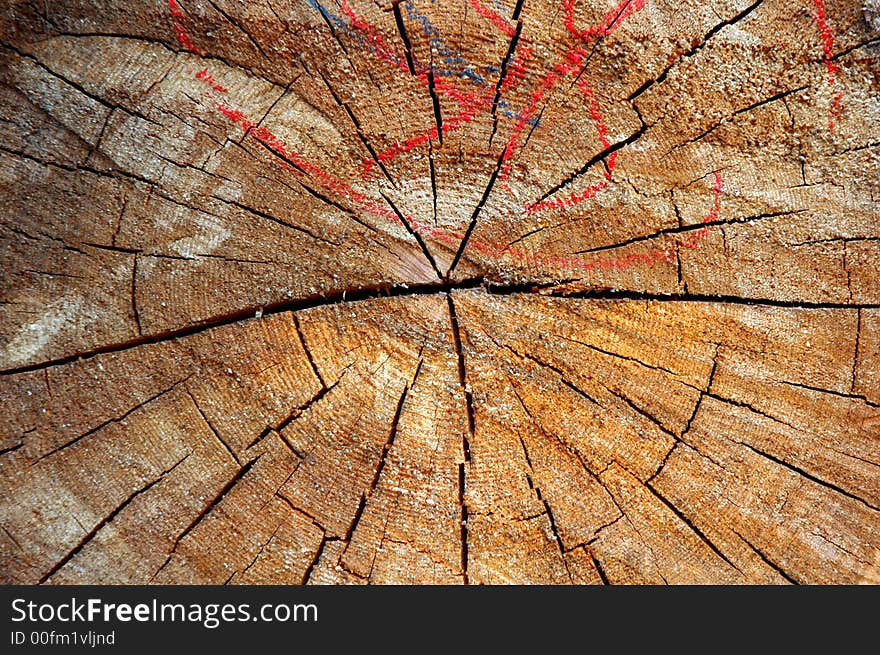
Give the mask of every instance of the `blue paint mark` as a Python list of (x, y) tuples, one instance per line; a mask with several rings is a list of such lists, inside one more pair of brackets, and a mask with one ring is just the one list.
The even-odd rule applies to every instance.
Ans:
[[(409, 18), (421, 24), (423, 31), (428, 38), (431, 44), (441, 56), (445, 56), (444, 61), (451, 66), (456, 63), (466, 63), (459, 53), (453, 52), (445, 43), (436, 27), (431, 23), (429, 19), (414, 8), (412, 0), (408, 0), (406, 7)], [(432, 72), (439, 75), (456, 76), (468, 78), (471, 82), (487, 87), (491, 84), (483, 77), (473, 72), (469, 66), (458, 70), (438, 71), (431, 66)], [(521, 114), (512, 112), (508, 101), (499, 98), (498, 107), (505, 116), (518, 119)], [(487, 66), (488, 71), (501, 73), (500, 62), (498, 66)], [(540, 125), (538, 119), (535, 117), (528, 120), (528, 124), (536, 127)], [(431, 0), (433, 4), (436, 0)]]
[[(309, 5), (323, 16), (331, 24), (340, 31), (356, 40), (359, 46), (366, 48), (372, 54), (381, 58), (388, 56), (388, 54), (383, 52), (363, 34), (349, 25), (346, 20), (332, 13), (315, 0), (305, 0)], [(399, 66), (405, 65), (402, 57), (398, 56), (394, 56), (394, 63)]]
[[(422, 64), (413, 58), (419, 72), (428, 71), (440, 76), (454, 76), (463, 78), (482, 87), (489, 87), (490, 83), (481, 75), (473, 70), (459, 52), (450, 49), (438, 30), (427, 17), (416, 10), (411, 0), (406, 3), (408, 18), (420, 25), (431, 46), (442, 58), (448, 68), (439, 68), (433, 65)], [(387, 57), (389, 53), (384, 53), (361, 32), (351, 27), (345, 19), (331, 12), (316, 0), (306, 0), (309, 6), (322, 15), (334, 28), (356, 40), (358, 45), (366, 49), (372, 54), (381, 58)], [(499, 98), (498, 108), (503, 115), (518, 119), (521, 115), (510, 110), (510, 102)], [(500, 73), (501, 69), (500, 66), (487, 66), (487, 72)], [(399, 56), (394, 56), (394, 64), (403, 67), (403, 59)], [(538, 118), (530, 118), (527, 123), (535, 127), (539, 126)]]
[(501, 0), (493, 0), (493, 3), (500, 13), (504, 16), (509, 18), (509, 13), (506, 7), (502, 4)]

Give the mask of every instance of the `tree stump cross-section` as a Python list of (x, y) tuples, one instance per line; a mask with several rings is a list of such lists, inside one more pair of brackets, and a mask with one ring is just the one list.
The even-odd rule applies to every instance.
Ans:
[(257, 0), (68, 0), (46, 3), (11, 0), (0, 11), (0, 239), (3, 251), (0, 319), (0, 580), (6, 583), (366, 584), (879, 583), (880, 563), (880, 9), (876, 0)]

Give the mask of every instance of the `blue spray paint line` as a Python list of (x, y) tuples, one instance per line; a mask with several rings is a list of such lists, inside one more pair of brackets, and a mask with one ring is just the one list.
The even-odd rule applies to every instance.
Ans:
[(451, 50), (445, 42), (437, 29), (426, 16), (418, 12), (410, 0), (406, 4), (408, 17), (421, 25), (424, 33), (429, 39), (430, 44), (438, 53), (449, 67), (449, 71), (437, 71), (432, 67), (428, 67), (435, 73), (465, 77), (482, 86), (488, 86), (488, 82), (484, 78), (467, 66), (467, 61), (457, 52)]
[[(340, 31), (356, 40), (359, 46), (366, 48), (370, 53), (380, 58), (384, 58), (388, 55), (384, 53), (361, 32), (351, 27), (346, 20), (334, 14), (315, 0), (305, 0), (309, 5), (318, 12), (331, 24)], [(401, 66), (405, 65), (402, 57), (395, 55), (393, 58), (396, 65)]]
[[(421, 24), (423, 31), (428, 38), (430, 43), (444, 59), (445, 63), (449, 64), (451, 70), (437, 70), (433, 67), (430, 67), (434, 74), (439, 75), (464, 77), (481, 86), (487, 87), (491, 85), (486, 79), (474, 72), (471, 68), (466, 66), (457, 70), (452, 69), (454, 64), (466, 64), (466, 60), (457, 52), (452, 51), (446, 44), (439, 31), (430, 21), (427, 16), (420, 13), (414, 8), (412, 0), (408, 0), (406, 4), (407, 12), (410, 19)], [(521, 115), (510, 110), (510, 102), (499, 98), (498, 107), (505, 116), (518, 119)], [(501, 63), (497, 66), (487, 66), (487, 71), (501, 73)], [(528, 119), (528, 123), (536, 128), (539, 124), (538, 117)], [(431, 0), (433, 4), (436, 0)]]
[[(489, 87), (490, 83), (482, 76), (473, 70), (459, 52), (450, 49), (436, 28), (425, 15), (418, 13), (410, 0), (405, 4), (410, 19), (420, 24), (432, 47), (443, 59), (448, 68), (439, 68), (433, 65), (427, 65), (414, 61), (420, 71), (429, 71), (439, 76), (454, 76), (463, 78), (482, 87)], [(319, 13), (336, 29), (355, 40), (357, 44), (379, 58), (385, 58), (388, 53), (384, 53), (361, 32), (355, 29), (343, 18), (335, 14), (315, 0), (306, 0), (309, 6)], [(520, 115), (510, 110), (510, 102), (499, 98), (498, 108), (504, 116), (518, 119)], [(402, 67), (404, 61), (402, 57), (394, 55), (394, 63)], [(488, 72), (500, 72), (500, 66), (487, 66)], [(536, 127), (540, 124), (537, 118), (530, 118), (528, 123)]]
[(509, 12), (500, 0), (493, 0), (493, 4), (498, 11), (505, 17), (509, 18)]

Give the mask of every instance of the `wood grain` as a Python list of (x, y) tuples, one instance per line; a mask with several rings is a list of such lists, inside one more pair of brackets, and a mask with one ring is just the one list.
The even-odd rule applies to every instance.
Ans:
[(7, 583), (306, 584), (880, 584), (880, 39), (874, 8), (852, 0), (684, 0), (278, 0), (244, 3), (222, 0), (65, 1), (58, 3), (7, 2), (0, 12), (0, 529), (0, 580)]

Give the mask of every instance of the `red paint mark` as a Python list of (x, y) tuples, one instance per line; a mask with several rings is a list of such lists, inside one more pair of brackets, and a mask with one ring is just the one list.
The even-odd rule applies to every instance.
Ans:
[[(663, 249), (657, 248), (641, 253), (633, 253), (615, 258), (601, 257), (590, 260), (580, 257), (550, 257), (519, 251), (508, 250), (507, 252), (512, 258), (529, 263), (555, 265), (565, 268), (587, 270), (623, 270), (637, 264), (653, 265), (660, 262), (674, 263), (678, 247), (696, 248), (701, 241), (705, 239), (709, 232), (708, 223), (718, 220), (720, 209), (720, 199), (723, 192), (723, 182), (719, 173), (715, 171), (714, 176), (713, 192), (714, 197), (712, 206), (702, 222), (704, 226), (694, 231), (692, 238), (688, 241), (678, 242), (676, 246)], [(474, 248), (481, 249), (476, 244)]]
[(209, 72), (207, 67), (195, 75), (197, 79), (203, 80), (207, 84), (213, 89), (224, 93), (229, 90), (218, 83)]
[(537, 212), (571, 207), (587, 200), (595, 198), (599, 193), (607, 188), (608, 183), (604, 181), (587, 187), (583, 192), (572, 194), (568, 197), (542, 201), (526, 206), (526, 213), (530, 215)]
[[(444, 135), (461, 127), (476, 118), (480, 111), (492, 103), (488, 95), (491, 91), (483, 94), (469, 93), (464, 94), (446, 88), (444, 83), (435, 80), (435, 88), (442, 90), (459, 104), (459, 113), (452, 116), (444, 117), (441, 131)], [(438, 131), (436, 125), (428, 131), (410, 138), (402, 144), (397, 143), (376, 155), (378, 160), (384, 162), (394, 159), (398, 154), (408, 152), (423, 144), (438, 139)], [(363, 164), (367, 169), (371, 169), (373, 164), (372, 160), (366, 159)]]
[(703, 221), (704, 226), (696, 231), (692, 240), (680, 242), (680, 245), (689, 248), (696, 248), (700, 242), (708, 235), (709, 228), (706, 224), (716, 221), (719, 217), (720, 211), (720, 197), (724, 190), (723, 180), (717, 170), (714, 174), (714, 182), (713, 186), (714, 196), (713, 205)]
[(479, 15), (486, 19), (510, 38), (514, 37), (516, 30), (506, 19), (496, 12), (482, 4), (479, 0), (469, 0), (470, 5), (476, 10)]
[(306, 174), (326, 190), (350, 200), (369, 213), (400, 223), (399, 217), (387, 207), (366, 195), (357, 191), (347, 183), (337, 178), (287, 146), (283, 140), (264, 127), (258, 127), (242, 112), (217, 102), (217, 109), (235, 123), (244, 129), (246, 136), (250, 136), (283, 158), (275, 162), (286, 170), (293, 172), (301, 172)]
[(584, 30), (578, 30), (574, 25), (574, 0), (563, 0), (563, 7), (565, 12), (564, 23), (568, 31), (575, 37), (589, 41), (598, 36), (604, 36), (610, 33), (615, 29), (627, 18), (633, 13), (644, 8), (647, 0), (624, 0), (614, 9), (606, 13), (602, 23), (597, 26), (592, 26)]
[[(607, 188), (616, 164), (617, 152), (609, 154), (605, 176), (606, 180), (588, 187), (582, 192), (573, 194), (567, 197), (541, 201), (525, 206), (525, 212), (530, 215), (539, 211), (567, 208), (596, 197), (598, 193)], [(577, 84), (587, 100), (589, 112), (595, 124), (600, 141), (604, 150), (610, 148), (611, 144), (607, 137), (607, 127), (595, 97), (594, 91), (586, 84), (586, 80), (582, 78)]]
[[(509, 181), (514, 156), (526, 125), (534, 115), (540, 102), (553, 91), (559, 82), (580, 72), (584, 68), (589, 52), (581, 45), (576, 45), (565, 53), (561, 60), (552, 66), (537, 83), (537, 88), (529, 95), (528, 104), (520, 114), (502, 156), (502, 167), (499, 173), (499, 178), (505, 188), (510, 190)], [(605, 36), (621, 25), (623, 21), (634, 13), (643, 9), (647, 0), (623, 0), (616, 9), (607, 14), (601, 25), (578, 31), (573, 25), (573, 0), (563, 0), (563, 7), (566, 13), (566, 26), (570, 33), (579, 40), (588, 41), (599, 36)]]
[(181, 8), (177, 0), (169, 0), (169, 5), (172, 17), (175, 19), (173, 26), (176, 32), (179, 43), (182, 49), (197, 55), (201, 56), (202, 52), (195, 46), (189, 36), (189, 34), (183, 23), (186, 17)]
[[(506, 257), (527, 265), (542, 265), (559, 267), (564, 269), (599, 270), (623, 270), (637, 264), (653, 265), (659, 262), (673, 263), (677, 247), (695, 248), (708, 235), (709, 229), (705, 224), (717, 220), (720, 212), (720, 198), (723, 191), (723, 182), (719, 172), (714, 172), (714, 195), (713, 204), (703, 221), (704, 226), (695, 231), (691, 240), (680, 242), (677, 246), (663, 249), (658, 248), (642, 253), (632, 253), (616, 258), (601, 257), (593, 259), (569, 256), (547, 256), (516, 248), (472, 239), (468, 244), (475, 250), (490, 258), (499, 259)], [(288, 147), (281, 139), (263, 127), (255, 128), (254, 123), (246, 118), (245, 114), (218, 103), (218, 110), (244, 129), (245, 133), (268, 147), (283, 158), (274, 160), (280, 167), (292, 173), (304, 173), (326, 190), (348, 199), (368, 213), (402, 224), (400, 217), (385, 206), (366, 195), (355, 190), (347, 183), (335, 177)], [(453, 232), (422, 223), (407, 215), (403, 218), (413, 231), (454, 246), (458, 245), (464, 237), (464, 233)]]
[[(460, 244), (465, 235), (416, 221), (412, 216), (400, 217), (388, 207), (308, 160), (265, 127), (258, 126), (241, 111), (215, 100), (216, 109), (244, 131), (245, 135), (255, 139), (277, 155), (273, 161), (284, 170), (297, 175), (304, 175), (326, 191), (351, 201), (360, 210), (400, 225), (405, 224), (415, 232), (455, 247)], [(708, 235), (709, 227), (705, 225), (693, 233), (692, 238), (665, 249), (657, 248), (641, 253), (632, 253), (616, 258), (601, 257), (589, 259), (581, 256), (548, 256), (509, 246), (472, 239), (468, 244), (475, 250), (490, 258), (500, 259), (506, 257), (521, 264), (587, 270), (623, 270), (637, 264), (653, 265), (659, 262), (673, 263), (679, 247), (695, 248)], [(543, 77), (536, 92), (531, 93), (529, 111), (565, 76), (571, 75), (578, 70), (586, 54), (582, 47), (576, 46)], [(435, 80), (435, 88), (465, 107), (458, 117), (451, 117), (443, 122), (451, 121), (450, 130), (474, 118), (478, 109), (492, 102), (484, 95), (459, 91), (452, 83)], [(577, 84), (587, 100), (590, 114), (603, 147), (608, 149), (607, 128), (593, 92), (583, 80)], [(554, 202), (566, 207), (594, 196), (608, 184), (604, 181), (566, 199), (537, 203), (527, 208), (527, 213), (549, 208)], [(720, 197), (723, 192), (723, 184), (720, 174), (714, 172), (714, 202), (703, 222), (707, 224), (717, 220), (720, 210)], [(226, 88), (218, 84), (206, 66), (193, 76), (216, 91), (227, 92)], [(375, 50), (381, 58), (399, 66), (400, 59), (383, 45), (376, 33)], [(192, 44), (183, 26), (175, 21), (174, 25), (184, 49), (195, 54), (202, 55)], [(343, 0), (343, 9), (358, 29), (375, 32), (375, 27), (359, 19)], [(430, 134), (414, 137), (385, 157), (413, 149), (416, 140), (436, 138), (436, 127)], [(519, 84), (527, 75), (522, 63), (508, 68), (513, 84)], [(606, 34), (631, 12), (623, 12), (602, 28)], [(173, 18), (182, 20), (184, 16), (176, 0), (169, 0)], [(609, 156), (605, 177), (610, 181), (616, 159), (616, 152)], [(521, 130), (530, 118), (524, 112), (518, 117), (517, 124)], [(505, 156), (516, 146), (515, 134), (505, 149)], [(423, 71), (416, 76), (427, 85), (427, 72)], [(638, 10), (644, 6), (644, 0), (630, 3)], [(523, 62), (531, 51), (524, 49)]]
[[(828, 83), (831, 88), (837, 87), (837, 74), (840, 70), (838, 65), (833, 61), (834, 51), (834, 34), (828, 22), (827, 9), (824, 0), (812, 0), (816, 10), (814, 16), (821, 35), (823, 47), (823, 58), (828, 75)], [(842, 110), (843, 91), (837, 91), (831, 101), (829, 108), (828, 127), (830, 132), (834, 132)]]
[(403, 71), (409, 73), (409, 69), (405, 57), (387, 45), (375, 26), (367, 21), (359, 17), (350, 6), (346, 0), (342, 0), (341, 10), (351, 21), (352, 26), (363, 33), (373, 46), (372, 51), (381, 59), (393, 65)]
[[(488, 88), (484, 93), (462, 92), (452, 83), (434, 77), (434, 89), (457, 104), (458, 113), (443, 118), (442, 135), (455, 130), (474, 120), (482, 110), (487, 110), (491, 108), (494, 89)], [(404, 63), (405, 57), (386, 46), (376, 26), (358, 16), (356, 12), (343, 0), (341, 7), (344, 14), (350, 19), (352, 26), (364, 34), (374, 47), (370, 49), (381, 59), (391, 63), (402, 70), (408, 72), (408, 66)], [(428, 131), (409, 138), (403, 143), (397, 143), (380, 152), (376, 158), (381, 162), (388, 162), (401, 153), (409, 152), (421, 145), (438, 139), (439, 135), (438, 129), (435, 125)], [(522, 62), (531, 55), (531, 47), (524, 41), (519, 49), (522, 53), (521, 60), (514, 58), (507, 70), (508, 75), (502, 80), (501, 93), (513, 91), (525, 78), (525, 69)], [(473, 7), (512, 39), (517, 31), (499, 15), (483, 5), (477, 0), (470, 0)], [(427, 70), (416, 71), (416, 78), (422, 86), (428, 87), (430, 83)], [(375, 163), (371, 158), (365, 158), (363, 164), (365, 177), (374, 171)]]
[[(453, 84), (434, 78), (434, 89), (455, 102), (458, 106), (459, 113), (445, 119), (442, 128), (443, 135), (475, 119), (479, 110), (491, 102), (488, 98), (476, 93), (459, 91)], [(372, 46), (368, 51), (406, 73), (410, 73), (405, 57), (388, 46), (375, 25), (360, 17), (346, 0), (342, 0), (341, 10), (350, 19), (352, 27), (360, 31)], [(427, 132), (410, 138), (402, 144), (397, 143), (376, 154), (379, 162), (388, 162), (401, 153), (408, 152), (425, 143), (436, 140), (439, 135), (436, 125)], [(424, 87), (430, 87), (429, 70), (415, 71), (415, 79)], [(366, 178), (375, 171), (376, 162), (366, 157), (363, 162), (363, 174)]]

